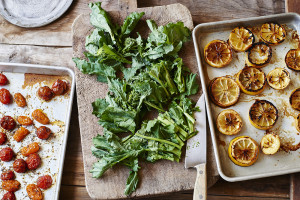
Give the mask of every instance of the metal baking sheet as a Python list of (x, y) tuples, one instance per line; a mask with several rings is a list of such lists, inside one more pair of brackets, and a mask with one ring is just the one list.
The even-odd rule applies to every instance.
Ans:
[(31, 1), (25, 0), (0, 0), (0, 13), (5, 19), (11, 23), (21, 27), (27, 27), (25, 28), (34, 27), (38, 27), (43, 26), (52, 22), (61, 16), (70, 6), (73, 0), (29, 0)]
[[(19, 92), (26, 98), (27, 106), (23, 108), (19, 107), (14, 103), (8, 105), (0, 104), (0, 117), (7, 115), (11, 116), (15, 119), (19, 116), (23, 115), (30, 116), (33, 110), (40, 108), (46, 113), (50, 120), (50, 124), (45, 126), (49, 127), (52, 133), (47, 140), (42, 140), (37, 137), (35, 133), (35, 129), (42, 125), (35, 120), (32, 126), (25, 127), (31, 132), (22, 142), (17, 142), (12, 138), (14, 130), (10, 132), (6, 131), (8, 142), (1, 146), (0, 149), (10, 146), (16, 154), (16, 158), (11, 162), (0, 162), (0, 173), (4, 170), (11, 169), (14, 160), (18, 158), (26, 159), (20, 153), (21, 148), (33, 142), (38, 142), (41, 150), (37, 153), (41, 156), (42, 164), (38, 169), (24, 173), (15, 173), (17, 179), (21, 184), (21, 188), (15, 194), (17, 199), (29, 200), (26, 190), (27, 185), (32, 183), (36, 184), (37, 177), (47, 174), (51, 176), (53, 180), (53, 185), (48, 189), (43, 191), (44, 199), (55, 200), (59, 198), (59, 193), (62, 174), (70, 120), (75, 84), (74, 74), (72, 70), (64, 67), (57, 67), (36, 65), (24, 64), (0, 63), (0, 71), (7, 76), (10, 84), (1, 87), (9, 90), (12, 95)], [(58, 78), (65, 80), (69, 83), (69, 91), (64, 95), (57, 96), (48, 102), (42, 101), (37, 97), (36, 93), (39, 87), (46, 85), (50, 87)], [(0, 190), (0, 196), (4, 196), (5, 190)]]
[[(234, 164), (230, 159), (227, 152), (229, 142), (235, 137), (243, 135), (247, 135), (251, 137), (259, 144), (266, 131), (254, 128), (250, 123), (248, 114), (250, 107), (255, 101), (255, 99), (263, 99), (268, 100), (274, 104), (279, 111), (279, 118), (276, 124), (270, 131), (276, 132), (279, 136), (283, 145), (299, 144), (300, 137), (295, 125), (295, 118), (300, 113), (292, 109), (289, 103), (289, 96), (294, 89), (300, 87), (300, 73), (295, 72), (287, 68), (284, 59), (287, 52), (291, 49), (299, 48), (299, 40), (293, 39), (292, 34), (297, 31), (300, 32), (300, 15), (293, 13), (282, 14), (251, 18), (226, 21), (202, 24), (196, 26), (193, 32), (193, 37), (202, 86), (206, 100), (207, 112), (218, 170), (222, 178), (228, 181), (239, 181), (267, 177), (300, 172), (300, 168), (298, 164), (300, 160), (300, 150), (287, 152), (281, 150), (274, 155), (265, 155), (260, 151), (259, 157), (257, 161), (254, 165), (247, 167), (241, 167)], [(234, 136), (226, 136), (220, 133), (216, 127), (216, 117), (223, 109), (217, 106), (210, 101), (207, 91), (207, 87), (209, 83), (213, 78), (227, 75), (233, 78), (245, 65), (245, 52), (234, 52), (232, 62), (227, 66), (223, 68), (214, 68), (208, 65), (204, 59), (204, 48), (206, 44), (215, 39), (228, 40), (229, 34), (235, 27), (242, 26), (249, 28), (255, 35), (255, 42), (259, 41), (257, 34), (261, 25), (267, 22), (275, 22), (283, 24), (288, 28), (286, 41), (276, 46), (271, 46), (273, 52), (271, 62), (266, 66), (260, 69), (266, 74), (276, 67), (286, 68), (290, 73), (291, 77), (291, 83), (286, 89), (278, 91), (273, 89), (268, 86), (261, 94), (253, 96), (241, 93), (238, 103), (228, 108), (236, 110), (241, 115), (244, 125), (240, 133)]]

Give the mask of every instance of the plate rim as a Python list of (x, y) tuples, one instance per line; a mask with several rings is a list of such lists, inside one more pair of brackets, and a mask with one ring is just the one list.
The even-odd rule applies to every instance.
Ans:
[(51, 16), (52, 11), (51, 13), (50, 11), (50, 17), (47, 17), (47, 19), (43, 20), (39, 23), (38, 22), (30, 23), (24, 23), (21, 21), (16, 19), (23, 19), (21, 18), (17, 18), (11, 15), (9, 15), (5, 7), (2, 2), (5, 0), (1, 0), (0, 3), (0, 15), (6, 20), (12, 24), (13, 24), (20, 27), (26, 28), (30, 28), (41, 27), (51, 23), (60, 17), (68, 10), (71, 5), (73, 1), (74, 0), (65, 0), (65, 3), (63, 7), (57, 12), (58, 14), (54, 16)]

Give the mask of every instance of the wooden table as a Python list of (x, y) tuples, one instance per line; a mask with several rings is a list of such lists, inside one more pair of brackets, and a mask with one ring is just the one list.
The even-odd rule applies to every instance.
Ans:
[[(71, 60), (72, 55), (71, 26), (73, 21), (79, 14), (90, 12), (87, 4), (90, 0), (74, 0), (69, 10), (59, 19), (47, 26), (39, 28), (29, 29), (20, 28), (10, 24), (0, 17), (0, 61), (7, 62), (18, 62), (49, 65), (66, 66), (75, 66)], [(278, 0), (274, 1), (270, 0), (261, 1), (253, 0), (242, 0), (238, 1), (230, 0), (171, 0), (138, 0), (138, 6), (143, 7), (174, 3), (179, 2), (187, 6), (191, 11), (195, 24), (206, 22), (222, 20), (235, 18), (239, 18), (285, 12), (284, 7), (285, 3), (284, 0)], [(232, 200), (236, 199), (249, 200), (255, 199), (266, 200), (270, 200), (289, 199), (290, 181), (290, 175), (233, 183), (226, 182), (222, 180), (208, 190), (208, 200)], [(73, 109), (66, 156), (61, 189), (60, 199), (76, 199), (81, 200), (90, 199), (86, 191), (85, 187), (80, 137), (79, 131), (77, 103), (75, 98)], [(174, 199), (178, 200), (183, 199), (192, 199), (192, 191), (188, 191), (167, 196), (152, 198), (161, 200)], [(103, 0), (103, 7), (109, 10), (114, 10), (118, 9), (118, 0)], [(215, 5), (213, 10), (211, 4)]]

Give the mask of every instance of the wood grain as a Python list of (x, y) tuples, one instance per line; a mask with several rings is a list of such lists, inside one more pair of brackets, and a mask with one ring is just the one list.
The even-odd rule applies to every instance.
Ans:
[[(83, 13), (89, 13), (90, 11), (88, 3), (94, 1), (88, 0), (74, 0), (72, 4), (66, 13), (60, 18), (54, 22), (46, 26), (37, 28), (24, 28), (16, 26), (10, 23), (0, 16), (0, 43), (13, 44), (27, 44), (31, 45), (54, 46), (72, 46), (71, 26), (73, 22), (77, 16)], [(103, 8), (109, 10), (119, 10), (118, 0), (101, 0)]]
[[(161, 5), (165, 5), (179, 2), (188, 7), (192, 14), (194, 23), (197, 24), (207, 22), (217, 21), (236, 18), (241, 18), (266, 15), (277, 13), (281, 13), (285, 11), (285, 0), (267, 0), (263, 1), (259, 0), (243, 0), (239, 1), (215, 0), (162, 0), (137, 0), (137, 7), (147, 7)], [(71, 29), (71, 25), (77, 16), (83, 13), (89, 13), (88, 3), (97, 0), (74, 0), (67, 12), (60, 18), (54, 22), (46, 26), (38, 28), (33, 28), (29, 29), (18, 27), (7, 22), (4, 18), (0, 16), (0, 43), (13, 44), (44, 45), (43, 46), (72, 46)], [(107, 10), (119, 10), (119, 0), (101, 0), (103, 7)], [(130, 2), (133, 0), (120, 0)]]
[[(220, 0), (182, 0), (180, 3), (188, 7), (193, 17), (193, 20), (195, 24), (203, 23), (207, 22), (227, 20), (239, 18), (253, 17), (257, 16), (261, 16), (285, 12), (285, 0), (263, 0), (265, 1), (257, 0), (240, 0), (236, 1)], [(178, 2), (177, 0), (138, 0), (138, 7), (147, 7), (161, 5), (165, 5)]]

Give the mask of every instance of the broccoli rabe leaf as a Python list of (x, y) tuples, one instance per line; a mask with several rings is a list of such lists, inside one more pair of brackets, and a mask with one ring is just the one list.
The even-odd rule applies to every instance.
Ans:
[(116, 40), (115, 35), (117, 34), (117, 30), (114, 24), (112, 23), (110, 18), (107, 12), (101, 8), (101, 2), (96, 2), (94, 3), (89, 3), (89, 7), (90, 7), (92, 11), (90, 15), (90, 21), (93, 26), (110, 34), (112, 41), (114, 41), (115, 44), (116, 42)]
[(134, 12), (130, 14), (129, 14), (124, 21), (122, 26), (121, 27), (121, 37), (128, 36), (136, 26), (139, 21), (143, 16), (146, 13), (142, 12), (140, 13)]

